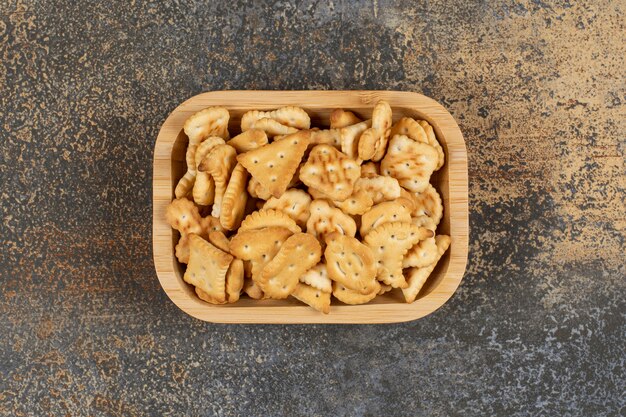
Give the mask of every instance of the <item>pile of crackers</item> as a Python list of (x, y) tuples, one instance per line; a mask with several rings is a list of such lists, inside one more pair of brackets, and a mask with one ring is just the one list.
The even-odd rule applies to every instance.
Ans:
[(181, 234), (174, 252), (178, 260), (187, 265), (183, 280), (193, 285), (199, 298), (211, 304), (235, 303), (243, 293), (254, 299), (282, 299), (292, 297), (324, 313), (330, 312), (331, 296), (346, 304), (364, 304), (389, 291), (400, 288), (408, 304), (413, 301), (451, 242), (449, 236), (435, 234), (443, 213), (442, 199), (430, 182), (431, 174), (443, 166), (446, 157), (429, 122), (404, 117), (392, 125), (392, 109), (386, 101), (379, 101), (374, 108), (371, 119), (362, 120), (351, 111), (336, 108), (329, 117), (330, 128), (311, 128), (311, 118), (303, 108), (291, 106), (269, 111), (247, 111), (241, 118), (241, 133), (231, 138), (229, 131), (230, 114), (225, 107), (211, 107), (192, 115), (185, 123), (184, 130), (189, 140), (186, 156), (187, 171), (177, 184), (175, 198), (167, 208), (166, 221)]

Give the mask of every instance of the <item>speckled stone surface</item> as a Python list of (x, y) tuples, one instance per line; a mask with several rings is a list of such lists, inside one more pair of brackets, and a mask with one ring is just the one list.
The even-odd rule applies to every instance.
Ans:
[[(100, 2), (10, 1), (0, 3), (0, 177), (2, 182), (0, 284), (0, 416), (147, 415), (354, 416), (616, 416), (625, 414), (625, 179), (624, 160), (626, 107), (624, 1), (387, 2), (255, 2), (171, 2), (170, 6), (130, 1)], [(206, 324), (185, 315), (166, 298), (154, 274), (151, 249), (151, 164), (153, 144), (161, 123), (176, 105), (196, 93), (218, 89), (360, 89), (418, 90), (443, 103), (458, 121), (467, 141), (470, 166), (471, 246), (467, 274), (456, 295), (441, 309), (423, 320), (397, 325), (359, 326), (263, 326)]]

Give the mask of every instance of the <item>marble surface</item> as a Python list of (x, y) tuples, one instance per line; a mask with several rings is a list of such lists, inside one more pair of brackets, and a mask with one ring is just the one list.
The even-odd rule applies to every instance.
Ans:
[[(483, 416), (614, 416), (625, 414), (625, 222), (624, 209), (625, 82), (624, 1), (391, 2), (387, 1), (220, 2), (72, 2), (8, 0), (0, 3), (0, 174), (2, 181), (0, 284), (0, 416), (147, 415), (344, 416)], [(423, 320), (395, 325), (359, 326), (266, 326), (205, 324), (183, 314), (166, 298), (154, 274), (151, 247), (151, 165), (153, 144), (160, 125), (175, 106), (192, 95), (214, 89), (362, 89), (418, 90), (443, 103), (458, 121), (466, 139), (469, 154), (471, 237), (468, 269), (458, 293), (441, 309)]]

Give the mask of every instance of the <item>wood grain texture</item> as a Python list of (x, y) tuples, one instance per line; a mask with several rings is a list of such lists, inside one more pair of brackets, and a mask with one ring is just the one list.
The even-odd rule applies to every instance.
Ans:
[[(454, 293), (461, 281), (466, 267), (468, 248), (468, 176), (466, 147), (461, 133), (453, 117), (436, 101), (417, 93), (390, 91), (215, 91), (194, 96), (177, 107), (165, 121), (158, 135), (154, 150), (153, 173), (153, 249), (155, 268), (162, 287), (171, 300), (181, 309), (192, 316), (205, 321), (228, 323), (381, 323), (409, 321), (428, 315), (443, 305)], [(249, 109), (271, 109), (287, 105), (297, 105), (305, 108), (310, 115), (314, 126), (327, 126), (329, 113), (335, 108), (350, 109), (363, 118), (369, 117), (374, 104), (381, 99), (388, 100), (393, 110), (394, 121), (405, 116), (424, 119), (431, 123), (446, 154), (446, 162), (442, 169), (434, 174), (431, 181), (440, 192), (444, 201), (444, 215), (437, 232), (452, 236), (451, 249), (444, 255), (414, 303), (406, 304), (398, 292), (379, 296), (369, 304), (354, 306), (344, 305), (335, 301), (330, 314), (324, 315), (293, 299), (257, 301), (245, 298), (232, 305), (216, 306), (208, 304), (198, 299), (192, 289), (182, 278), (182, 267), (173, 255), (177, 237), (174, 231), (165, 221), (165, 209), (173, 197), (174, 187), (184, 171), (184, 156), (187, 138), (182, 129), (185, 120), (194, 113), (208, 106), (223, 106), (229, 109), (231, 116), (230, 127), (231, 135), (238, 133), (240, 116)]]

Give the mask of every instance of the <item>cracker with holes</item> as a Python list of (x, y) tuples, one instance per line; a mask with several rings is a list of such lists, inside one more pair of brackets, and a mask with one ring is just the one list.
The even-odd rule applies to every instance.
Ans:
[(194, 144), (189, 144), (186, 151), (186, 155), (185, 160), (186, 160), (187, 170), (184, 175), (180, 179), (175, 188), (175, 198), (183, 198), (187, 196), (192, 190), (194, 185), (197, 173), (197, 168), (195, 164), (195, 155), (198, 145)]
[(413, 194), (416, 207), (412, 213), (413, 217), (426, 216), (431, 218), (434, 224), (438, 225), (443, 215), (443, 203), (439, 194), (431, 184), (428, 184), (425, 190), (420, 193)]
[(341, 133), (340, 129), (319, 129), (315, 128), (310, 130), (310, 136), (311, 140), (310, 142), (309, 149), (316, 145), (323, 144), (330, 145), (338, 149), (342, 148), (341, 147)]
[(371, 198), (374, 205), (384, 201), (391, 201), (397, 199), (401, 194), (401, 188), (398, 182), (395, 178), (379, 175), (375, 177), (365, 178), (359, 178), (355, 184), (355, 190), (365, 190)]
[(363, 160), (367, 160), (380, 161), (384, 155), (390, 135), (390, 130), (392, 122), (392, 111), (390, 105), (386, 102), (382, 100), (375, 105), (372, 115), (371, 124), (371, 128), (364, 131), (360, 137), (358, 145), (358, 157)]
[(416, 142), (403, 135), (396, 135), (391, 139), (387, 153), (381, 162), (381, 172), (385, 175), (396, 178), (401, 186), (412, 192), (423, 192), (428, 186), (430, 177), (437, 165), (438, 158), (437, 151), (433, 147), (428, 144)]
[(300, 301), (308, 305), (318, 311), (327, 314), (330, 312), (331, 297), (331, 293), (322, 291), (306, 284), (298, 283), (290, 295)]
[(299, 107), (291, 106), (286, 106), (272, 111), (264, 111), (252, 110), (245, 113), (241, 119), (241, 130), (246, 131), (252, 128), (255, 122), (264, 118), (272, 119), (283, 125), (299, 129), (310, 129), (310, 118), (306, 111)]
[(198, 234), (202, 234), (203, 230), (202, 225), (202, 217), (201, 217), (197, 206), (191, 201), (184, 198), (172, 200), (166, 209), (166, 221), (174, 229), (178, 231), (183, 235), (193, 233)]
[(390, 137), (393, 137), (397, 135), (404, 135), (415, 141), (423, 143), (429, 143), (429, 140), (425, 130), (417, 121), (411, 118), (404, 117), (391, 127)]
[(268, 144), (269, 142), (267, 134), (263, 130), (257, 129), (251, 129), (245, 131), (229, 140), (227, 144), (235, 148), (238, 153), (244, 153), (261, 147)]
[(313, 200), (310, 207), (310, 216), (307, 222), (306, 232), (314, 236), (323, 243), (326, 235), (334, 232), (338, 232), (344, 235), (354, 237), (357, 229), (354, 219), (337, 208), (332, 206), (327, 200)]
[(307, 161), (300, 170), (300, 180), (306, 185), (323, 193), (333, 200), (342, 201), (349, 197), (353, 193), (354, 184), (360, 176), (360, 166), (353, 160), (330, 145), (317, 145), (311, 151)]
[(438, 250), (435, 239), (434, 237), (430, 237), (419, 242), (410, 249), (403, 258), (403, 268), (415, 267), (420, 268), (425, 267), (436, 261)]
[(398, 201), (381, 202), (374, 206), (361, 217), (360, 235), (364, 238), (371, 230), (383, 224), (393, 222), (398, 222), (411, 223), (411, 217), (409, 211)]
[(332, 292), (332, 282), (329, 278), (327, 268), (325, 263), (319, 263), (304, 273), (299, 279), (300, 282), (323, 292), (330, 293)]
[(229, 230), (233, 230), (239, 227), (244, 216), (248, 195), (246, 191), (246, 187), (249, 174), (241, 164), (237, 164), (233, 170), (221, 202), (222, 206), (220, 216), (220, 222), (225, 229)]
[(282, 245), (293, 233), (286, 228), (278, 227), (266, 227), (264, 228), (240, 231), (233, 237), (230, 243), (230, 253), (242, 260), (250, 262), (250, 276), (255, 280), (259, 279), (261, 271), (266, 264), (271, 261), (278, 252)]
[(402, 274), (402, 264), (405, 254), (416, 244), (422, 240), (433, 236), (433, 231), (415, 226), (410, 223), (400, 222), (392, 222), (383, 224), (372, 230), (364, 237), (364, 242), (373, 252), (377, 262), (377, 279), (382, 282), (395, 288), (406, 288), (408, 284), (405, 280)]
[(440, 235), (435, 237), (437, 249), (437, 255), (433, 263), (425, 267), (417, 268), (409, 268), (406, 272), (406, 279), (408, 286), (402, 289), (403, 294), (407, 303), (412, 303), (417, 297), (421, 289), (435, 268), (437, 264), (450, 245), (451, 240), (449, 236), (445, 235)]
[(281, 135), (287, 135), (292, 134), (298, 132), (296, 128), (284, 125), (273, 119), (269, 118), (261, 118), (252, 123), (251, 129), (258, 129), (264, 131), (268, 136), (273, 137)]
[(326, 242), (327, 246), (324, 252), (329, 279), (340, 283), (347, 288), (362, 294), (368, 294), (378, 288), (378, 283), (376, 279), (377, 269), (377, 265), (374, 255), (369, 247), (363, 244), (355, 238), (342, 235), (338, 233), (334, 233), (327, 236)]
[(340, 129), (348, 126), (357, 124), (361, 122), (361, 119), (352, 112), (341, 109), (335, 109), (330, 115), (330, 129)]
[(188, 283), (202, 290), (210, 299), (204, 300), (209, 302), (222, 303), (226, 301), (226, 277), (228, 270), (233, 258), (230, 254), (222, 251), (200, 237), (194, 234), (189, 234), (189, 243), (190, 251), (189, 262), (183, 278)]
[(219, 137), (209, 137), (198, 146), (196, 151), (194, 165), (196, 169), (196, 178), (193, 187), (193, 198), (196, 203), (200, 205), (210, 205), (214, 203), (215, 189), (215, 183), (209, 172), (199, 171), (197, 169), (201, 163), (213, 149), (219, 145), (225, 144), (225, 141)]
[(443, 150), (440, 144), (437, 139), (433, 128), (428, 122), (424, 120), (420, 120), (418, 123), (422, 126), (425, 131), (428, 138), (428, 143), (436, 149), (438, 156), (438, 162), (436, 168), (437, 171), (444, 165), (445, 161), (445, 155)]
[(309, 189), (309, 192), (314, 199), (324, 199), (330, 202), (335, 207), (341, 209), (344, 213), (352, 216), (361, 215), (371, 208), (373, 204), (373, 201), (368, 193), (364, 190), (360, 189), (354, 191), (352, 195), (343, 201), (333, 201), (329, 199), (329, 197), (322, 193), (313, 189)]
[(375, 282), (376, 288), (368, 294), (362, 294), (356, 291), (352, 290), (337, 282), (333, 282), (333, 296), (340, 301), (346, 304), (352, 305), (356, 305), (365, 304), (373, 300), (377, 296), (380, 291), (380, 285), (376, 280)]
[(399, 202), (405, 208), (413, 215), (413, 212), (416, 210), (417, 206), (414, 194), (410, 192), (403, 188), (401, 188), (401, 192), (400, 196), (395, 201)]
[[(215, 232), (221, 233), (223, 229), (220, 224), (219, 220), (209, 215), (209, 216), (200, 219), (200, 228), (193, 232), (204, 238)], [(190, 252), (188, 234), (181, 231), (180, 239), (175, 247), (175, 255), (179, 261), (179, 262), (187, 264), (189, 261), (189, 256)]]
[(184, 125), (184, 133), (188, 136), (190, 144), (198, 145), (207, 138), (213, 136), (217, 136), (225, 139), (229, 139), (228, 124), (230, 117), (228, 110), (223, 107), (209, 107), (196, 113), (187, 119)]
[(263, 206), (264, 209), (274, 209), (282, 211), (293, 219), (301, 227), (305, 227), (310, 214), (311, 196), (303, 190), (295, 189), (289, 189), (278, 198), (272, 197), (268, 200), (267, 200)]
[(341, 144), (341, 150), (349, 157), (360, 163), (362, 159), (359, 159), (358, 150), (359, 142), (362, 135), (372, 124), (372, 120), (368, 120), (352, 125), (346, 126), (340, 130)]
[(435, 232), (438, 226), (434, 223), (433, 219), (427, 216), (423, 215), (423, 216), (412, 217), (411, 222), (415, 225), (419, 227), (424, 227), (429, 229)]
[(297, 170), (309, 142), (311, 134), (307, 131), (301, 131), (262, 147), (237, 156), (237, 159), (256, 180), (275, 197), (279, 197), (284, 193)]
[(312, 235), (305, 233), (296, 233), (287, 239), (282, 245), (275, 257), (267, 264), (263, 268), (258, 282), (265, 294), (274, 299), (281, 299), (285, 298), (291, 294), (299, 282), (299, 277), (320, 261), (321, 255), (321, 247), (318, 241)]
[(198, 167), (199, 171), (208, 172), (213, 178), (215, 185), (215, 195), (211, 215), (215, 217), (219, 218), (221, 214), (221, 210), (222, 200), (232, 172), (237, 163), (236, 156), (236, 150), (232, 147), (226, 144), (221, 144), (212, 149), (202, 161)]
[(250, 230), (259, 229), (267, 227), (282, 227), (287, 229), (294, 233), (301, 232), (301, 229), (291, 217), (282, 211), (273, 209), (262, 209), (252, 213), (246, 217), (239, 227), (239, 232)]

